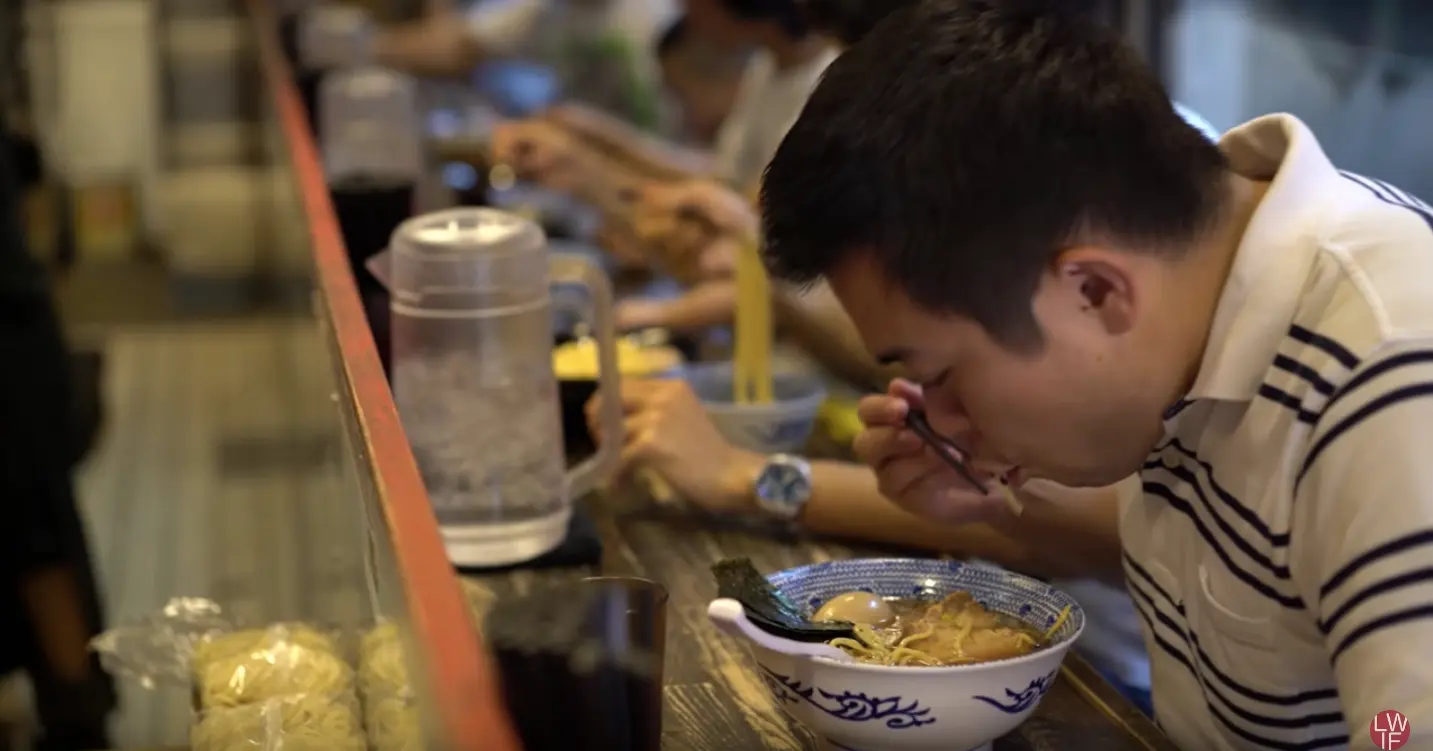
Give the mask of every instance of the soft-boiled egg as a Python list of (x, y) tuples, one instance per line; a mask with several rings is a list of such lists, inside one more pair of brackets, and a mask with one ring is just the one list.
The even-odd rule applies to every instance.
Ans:
[(872, 593), (856, 591), (842, 594), (830, 599), (817, 611), (812, 620), (817, 622), (828, 621), (844, 621), (856, 624), (880, 627), (888, 625), (894, 621), (895, 616), (889, 604), (882, 598)]

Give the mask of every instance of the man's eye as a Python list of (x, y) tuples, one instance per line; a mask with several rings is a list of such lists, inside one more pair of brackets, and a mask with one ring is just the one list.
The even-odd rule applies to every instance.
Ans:
[(932, 378), (920, 382), (923, 391), (940, 386), (946, 381), (950, 372), (949, 369), (945, 369)]

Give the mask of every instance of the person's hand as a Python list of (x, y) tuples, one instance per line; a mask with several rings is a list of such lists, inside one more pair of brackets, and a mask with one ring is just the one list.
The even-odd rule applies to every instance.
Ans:
[[(752, 490), (763, 460), (760, 455), (734, 447), (717, 430), (689, 385), (683, 380), (654, 380), (624, 379), (622, 383), (625, 443), (622, 448), (619, 475), (642, 469), (654, 472), (666, 481), (679, 496), (710, 511), (721, 512), (745, 511), (755, 508)], [(587, 405), (588, 420), (595, 437), (600, 442), (598, 419), (601, 399), (597, 395)]]
[(737, 250), (755, 236), (756, 214), (740, 195), (714, 182), (693, 180), (679, 183), (651, 183), (642, 190), (633, 213), (633, 225), (636, 233), (651, 250), (655, 261), (666, 271), (685, 283), (692, 284), (700, 280), (730, 275), (734, 269)]
[(922, 407), (923, 401), (920, 386), (895, 378), (886, 394), (863, 397), (858, 406), (858, 414), (866, 427), (857, 437), (853, 445), (856, 454), (876, 471), (882, 494), (911, 513), (928, 519), (953, 524), (1006, 520), (1010, 514), (1003, 498), (989, 482), (992, 493), (982, 494), (967, 483), (913, 432), (905, 427), (905, 418), (911, 407)]
[(494, 163), (509, 165), (518, 176), (555, 190), (571, 190), (582, 181), (582, 146), (577, 138), (560, 126), (543, 119), (529, 119), (506, 122), (496, 127), (492, 137), (492, 158)]
[(712, 180), (690, 180), (681, 182), (651, 183), (644, 188), (640, 197), (639, 210), (656, 214), (685, 218), (706, 224), (717, 233), (731, 235), (739, 239), (752, 239), (759, 233), (759, 214), (744, 195), (726, 186)]
[(616, 328), (623, 333), (648, 328), (665, 327), (668, 300), (638, 297), (622, 299), (614, 307), (614, 320)]
[(600, 225), (595, 238), (597, 244), (615, 260), (621, 268), (628, 269), (645, 267), (648, 263), (647, 251), (641, 240), (636, 236), (631, 227), (615, 221), (607, 220)]

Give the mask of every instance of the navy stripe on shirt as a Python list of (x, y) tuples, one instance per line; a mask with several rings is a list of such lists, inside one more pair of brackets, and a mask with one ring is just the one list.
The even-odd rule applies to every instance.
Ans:
[[(1171, 487), (1159, 482), (1147, 479), (1142, 482), (1144, 492), (1161, 498), (1172, 508), (1187, 517), (1208, 546), (1219, 558), (1229, 572), (1256, 592), (1284, 607), (1303, 610), (1305, 606), (1299, 595), (1282, 592), (1237, 564), (1189, 501), (1179, 496)], [(1228, 537), (1240, 551), (1268, 570), (1278, 579), (1289, 580), (1288, 567), (1272, 563), (1268, 556), (1259, 554), (1242, 538), (1226, 530)], [(1202, 490), (1194, 483), (1194, 493), (1202, 495)]]
[[(1271, 546), (1279, 547), (1288, 546), (1291, 536), (1286, 532), (1275, 533), (1259, 515), (1239, 500), (1216, 480), (1214, 467), (1185, 445), (1177, 438), (1173, 438), (1160, 446), (1152, 453), (1152, 457), (1159, 457), (1164, 451), (1172, 450), (1193, 462), (1202, 470), (1210, 488), (1225, 507), (1232, 511), (1269, 542)], [(1146, 469), (1157, 465), (1157, 461), (1150, 461), (1145, 464)], [(1167, 469), (1168, 465), (1159, 464)]]
[(1350, 350), (1327, 336), (1317, 333), (1295, 323), (1290, 328), (1288, 335), (1295, 340), (1320, 350), (1332, 357), (1346, 368), (1351, 369), (1358, 367), (1359, 359)]
[[(1426, 565), (1429, 551), (1433, 551), (1433, 529), (1414, 532), (1382, 544), (1356, 557), (1339, 568), (1320, 589), (1320, 606), (1336, 595), (1353, 578), (1377, 565), (1395, 561), (1401, 557), (1421, 554), (1418, 564), (1372, 582), (1349, 594), (1334, 611), (1318, 621), (1320, 631), (1328, 636), (1359, 606), (1375, 598), (1433, 582), (1433, 566)], [(1424, 610), (1426, 604), (1420, 601), (1401, 609), (1372, 618), (1350, 630), (1335, 642), (1330, 651), (1334, 660), (1364, 638), (1380, 630), (1414, 620), (1431, 617), (1433, 613)]]
[(1343, 177), (1365, 189), (1381, 201), (1390, 205), (1411, 211), (1421, 218), (1428, 227), (1433, 231), (1433, 210), (1428, 204), (1413, 196), (1383, 181), (1345, 171), (1339, 171)]
[[(1192, 488), (1197, 499), (1219, 530), (1245, 555), (1280, 579), (1286, 580), (1290, 579), (1288, 567), (1274, 562), (1269, 554), (1259, 550), (1234, 529), (1233, 525), (1214, 509), (1196, 473), (1181, 464), (1167, 465), (1157, 460), (1145, 463), (1143, 469), (1147, 471), (1162, 470)], [(1164, 483), (1148, 477), (1143, 477), (1145, 483), (1156, 485), (1161, 489), (1155, 493), (1168, 501), (1167, 493), (1174, 493), (1174, 488)], [(1191, 505), (1180, 496), (1177, 501), (1169, 501), (1183, 511), (1183, 506)], [(1200, 520), (1195, 520), (1196, 526), (1200, 526)], [(1244, 508), (1241, 504), (1238, 508)]]
[(1303, 399), (1273, 386), (1266, 384), (1262, 384), (1257, 393), (1262, 397), (1293, 411), (1296, 419), (1300, 422), (1311, 425), (1318, 421), (1319, 413), (1303, 408)]
[[(1186, 641), (1190, 641), (1197, 651), (1201, 663), (1211, 670), (1219, 680), (1232, 690), (1250, 699), (1275, 706), (1292, 706), (1314, 701), (1338, 699), (1338, 691), (1332, 688), (1311, 690), (1285, 695), (1269, 694), (1242, 685), (1217, 668), (1199, 643), (1198, 635), (1183, 625), (1176, 625), (1155, 606), (1155, 611), (1162, 616), (1161, 621), (1179, 633)], [(1187, 616), (1184, 606), (1157, 583), (1149, 572), (1126, 552), (1123, 556), (1128, 582), (1137, 579), (1143, 586), (1147, 586), (1157, 593), (1162, 601), (1187, 623)], [(1146, 594), (1142, 594), (1153, 606), (1155, 601)], [(1336, 720), (1343, 721), (1341, 713)], [(1314, 719), (1310, 721), (1336, 721)], [(1133, 571), (1134, 577), (1127, 576)]]
[[(1313, 749), (1335, 747), (1346, 743), (1347, 736), (1343, 729), (1344, 717), (1340, 711), (1316, 712), (1289, 718), (1259, 714), (1241, 705), (1221, 688), (1220, 683), (1231, 692), (1258, 702), (1275, 706), (1292, 707), (1311, 702), (1337, 700), (1337, 690), (1323, 689), (1282, 696), (1267, 694), (1240, 684), (1215, 666), (1201, 646), (1195, 633), (1177, 622), (1158, 605), (1146, 589), (1150, 588), (1159, 593), (1166, 606), (1187, 622), (1183, 605), (1173, 600), (1130, 556), (1124, 555), (1129, 587), (1135, 595), (1136, 610), (1146, 625), (1156, 645), (1170, 657), (1185, 667), (1200, 684), (1209, 713), (1231, 732), (1246, 740), (1269, 748), (1286, 749)], [(1340, 726), (1337, 733), (1298, 743), (1278, 740), (1255, 733), (1233, 721), (1211, 701), (1211, 696), (1235, 717), (1261, 728), (1297, 730), (1323, 724)], [(1190, 650), (1182, 649), (1163, 636), (1155, 625), (1155, 621), (1183, 639)], [(1196, 666), (1189, 653), (1192, 649), (1203, 669)]]
[(1405, 385), (1372, 399), (1347, 416), (1335, 422), (1317, 438), (1305, 457), (1295, 481), (1295, 492), (1311, 468), (1316, 460), (1341, 436), (1384, 410), (1415, 399), (1433, 396), (1433, 383), (1424, 382)]
[[(1290, 339), (1310, 347), (1329, 356), (1345, 370), (1350, 370), (1358, 366), (1359, 360), (1349, 349), (1331, 338), (1296, 324), (1292, 324), (1287, 335)], [(1309, 364), (1298, 360), (1293, 356), (1281, 353), (1276, 355), (1270, 369), (1289, 373), (1304, 383), (1315, 393), (1324, 397), (1329, 397), (1337, 392), (1334, 383)], [(1307, 407), (1308, 395), (1300, 395), (1280, 386), (1267, 382), (1260, 386), (1257, 395), (1291, 410), (1299, 422), (1310, 425), (1315, 424), (1326, 405), (1319, 409)]]
[(1274, 368), (1283, 370), (1298, 377), (1309, 384), (1315, 391), (1326, 397), (1332, 395), (1335, 389), (1333, 383), (1323, 378), (1319, 372), (1287, 355), (1277, 354), (1272, 363)]

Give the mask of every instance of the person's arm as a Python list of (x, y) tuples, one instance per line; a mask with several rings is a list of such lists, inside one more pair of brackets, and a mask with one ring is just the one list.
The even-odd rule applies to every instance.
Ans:
[(774, 285), (774, 312), (780, 329), (822, 367), (850, 383), (862, 388), (878, 385), (883, 374), (881, 367), (869, 354), (849, 318), (824, 282), (809, 289), (801, 290)]
[[(1011, 569), (1040, 576), (1068, 578), (1090, 576), (1109, 579), (1109, 528), (1092, 520), (1102, 518), (1116, 495), (1109, 489), (1086, 492), (1059, 489), (1067, 494), (1063, 500), (1094, 504), (1075, 514), (1067, 514), (1059, 522), (1083, 521), (1058, 533), (1057, 539), (1079, 537), (1074, 531), (1085, 526), (1094, 527), (1093, 538), (1078, 543), (1053, 545), (1043, 538), (1058, 519), (1051, 514), (1025, 520), (1034, 523), (1015, 531), (979, 524), (947, 524), (912, 515), (885, 498), (878, 489), (876, 474), (863, 464), (821, 460), (812, 462), (812, 495), (799, 520), (804, 528), (821, 535), (925, 549), (965, 557), (985, 559)], [(752, 488), (766, 457), (743, 452), (733, 465), (723, 507), (756, 511)], [(1114, 555), (1113, 572), (1119, 573), (1118, 554)]]
[(676, 298), (651, 300), (638, 298), (623, 301), (618, 307), (618, 323), (625, 330), (660, 327), (679, 332), (695, 331), (731, 322), (736, 296), (735, 282), (727, 279), (705, 281)]
[(552, 108), (546, 115), (580, 138), (590, 146), (633, 173), (654, 181), (672, 181), (705, 177), (713, 173), (714, 167), (710, 153), (672, 143), (609, 114), (581, 104), (569, 102)]
[(1312, 619), (1318, 624), (1336, 679), (1344, 714), (1349, 719), (1351, 748), (1372, 748), (1364, 724), (1384, 709), (1402, 712), (1417, 733), (1433, 726), (1433, 670), (1420, 656), (1433, 640), (1433, 471), (1426, 455), (1433, 433), (1433, 338), (1388, 347), (1362, 364), (1347, 383), (1332, 396), (1314, 426), (1295, 482), (1290, 537), (1290, 571)]
[[(800, 520), (808, 529), (819, 534), (922, 548), (985, 559), (1029, 573), (1073, 578), (1091, 576), (1119, 580), (1120, 564), (1116, 522), (1116, 494), (1110, 490), (1066, 491), (1053, 485), (1028, 498), (1027, 514), (1008, 530), (979, 524), (941, 523), (939, 508), (917, 517), (881, 495), (876, 474), (863, 464), (817, 460), (812, 467), (813, 492)], [(755, 482), (768, 457), (733, 446), (714, 426), (691, 387), (681, 380), (629, 380), (622, 383), (623, 408), (626, 415), (622, 461), (625, 468), (648, 468), (666, 481), (675, 494), (713, 512), (756, 513)], [(594, 419), (601, 401), (598, 395), (586, 406), (590, 423)]]
[(467, 14), (436, 13), (412, 24), (379, 29), (374, 40), (374, 59), (380, 64), (418, 74), (446, 76), (463, 75), (482, 60), (509, 57), (517, 53), (533, 35), (544, 14), (546, 0), (503, 0), (503, 2), (481, 4)]
[(436, 76), (456, 76), (464, 74), (482, 57), (481, 49), (462, 27), (461, 16), (449, 15), (443, 18), (428, 18), (408, 24), (379, 29), (374, 37), (373, 55), (375, 62), (388, 67), (419, 75)]
[(73, 571), (66, 563), (44, 567), (22, 575), (20, 579), (21, 599), (46, 663), (59, 681), (78, 682), (89, 679), (92, 667), (89, 649), (90, 634), (83, 606), (84, 596)]

